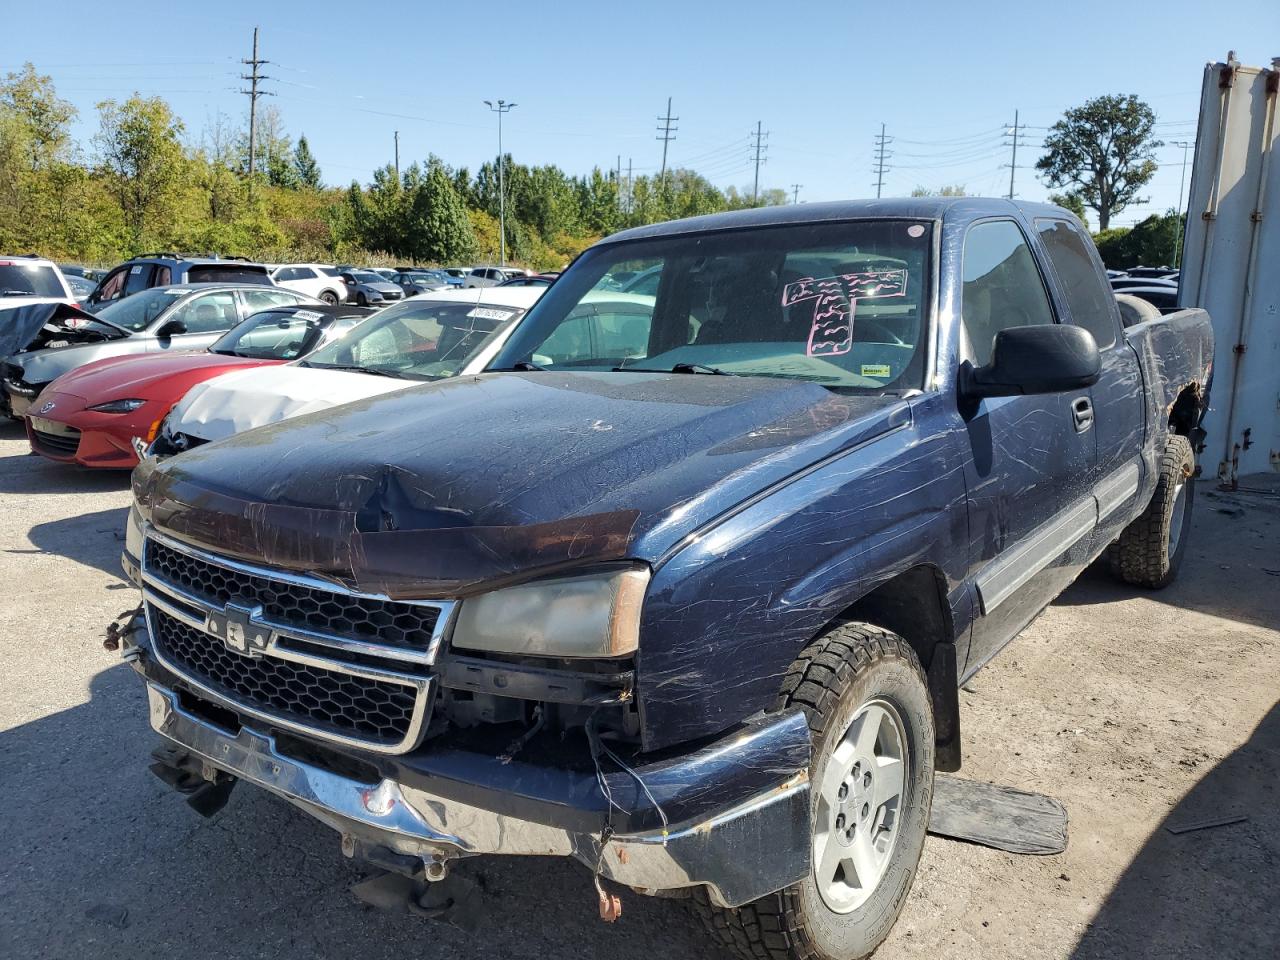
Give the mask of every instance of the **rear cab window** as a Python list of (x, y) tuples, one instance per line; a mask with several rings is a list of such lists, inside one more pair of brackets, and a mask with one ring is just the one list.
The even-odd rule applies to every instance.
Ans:
[(1081, 236), (1078, 228), (1066, 220), (1047, 218), (1034, 221), (1037, 231), (1059, 280), (1070, 322), (1087, 330), (1092, 334), (1100, 351), (1116, 343), (1118, 310), (1113, 291), (1102, 282), (1103, 273), (1100, 262), (1096, 263), (1091, 251), (1091, 243)]

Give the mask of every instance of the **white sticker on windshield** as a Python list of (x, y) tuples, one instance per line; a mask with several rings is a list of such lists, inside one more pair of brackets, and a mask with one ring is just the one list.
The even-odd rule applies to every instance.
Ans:
[(324, 319), (324, 314), (316, 311), (306, 310), (300, 310), (293, 313), (294, 318), (306, 321), (316, 321)]
[(814, 303), (810, 330), (805, 354), (812, 357), (833, 356), (846, 354), (852, 349), (854, 316), (857, 300), (864, 299), (906, 296), (907, 269), (881, 269), (862, 271), (818, 279), (806, 278), (784, 285), (781, 305), (787, 307), (810, 300)]
[(494, 320), (504, 320), (511, 316), (513, 311), (496, 309), (485, 307), (477, 307), (468, 312), (467, 317)]

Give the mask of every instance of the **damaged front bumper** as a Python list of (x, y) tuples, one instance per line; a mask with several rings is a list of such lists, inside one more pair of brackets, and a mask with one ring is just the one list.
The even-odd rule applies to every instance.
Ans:
[[(345, 853), (427, 879), (443, 878), (450, 860), (482, 854), (571, 856), (604, 876), (644, 893), (657, 894), (703, 885), (719, 905), (736, 907), (796, 882), (808, 872), (810, 861), (810, 812), (807, 725), (798, 712), (765, 719), (724, 740), (625, 774), (609, 775), (616, 809), (579, 774), (517, 762), (502, 766), (510, 783), (501, 784), (502, 771), (473, 757), (478, 774), (466, 781), (467, 760), (456, 751), (441, 751), (435, 767), (410, 770), (410, 758), (400, 758), (398, 768), (411, 776), (356, 776), (296, 756), (270, 731), (243, 725), (232, 731), (186, 708), (180, 695), (159, 683), (143, 657), (133, 657), (135, 668), (148, 677), (150, 725), (177, 746), (186, 766), (210, 781), (232, 776), (273, 792), (340, 832)], [(655, 812), (640, 796), (653, 801), (666, 823), (648, 828)], [(632, 778), (645, 780), (645, 793), (621, 789)], [(751, 795), (734, 796), (750, 783)], [(614, 832), (601, 828), (608, 819)]]

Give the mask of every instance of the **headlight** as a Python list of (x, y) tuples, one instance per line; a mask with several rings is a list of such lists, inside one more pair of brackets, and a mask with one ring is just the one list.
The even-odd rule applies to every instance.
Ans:
[(650, 574), (646, 568), (541, 581), (498, 590), (461, 602), (451, 645), (471, 650), (558, 657), (616, 657), (636, 651), (641, 609)]
[(136, 410), (142, 406), (146, 401), (142, 399), (122, 399), (110, 401), (90, 406), (86, 409), (96, 412), (115, 413), (128, 413)]

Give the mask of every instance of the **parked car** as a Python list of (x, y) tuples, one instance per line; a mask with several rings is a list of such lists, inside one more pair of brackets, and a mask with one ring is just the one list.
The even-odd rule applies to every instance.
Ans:
[(1158, 278), (1131, 277), (1127, 276), (1109, 280), (1112, 289), (1118, 292), (1137, 287), (1155, 288), (1160, 287), (1177, 291), (1178, 285), (1177, 281)]
[(347, 298), (361, 306), (381, 305), (403, 299), (405, 294), (401, 287), (391, 282), (380, 274), (372, 271), (356, 270), (342, 273), (341, 277), (347, 289)]
[(198, 384), (178, 403), (162, 427), (154, 451), (162, 456), (247, 430), (366, 397), (402, 390), (432, 380), (482, 370), (512, 327), (539, 296), (541, 290), (510, 291), (442, 291), (421, 295), (384, 309), (347, 336), (324, 347), (300, 361), (268, 370), (244, 370)]
[(303, 356), (345, 333), (372, 313), (369, 309), (311, 301), (258, 311), (216, 340), (206, 351), (184, 351), (114, 357), (89, 363), (57, 378), (42, 392), (40, 405), (25, 420), (32, 451), (49, 459), (75, 463), (83, 467), (132, 468), (138, 462), (137, 445), (154, 442), (162, 420), (192, 386), (231, 371), (277, 365)]
[(444, 278), (438, 273), (420, 270), (410, 270), (393, 274), (390, 281), (400, 287), (405, 297), (410, 297), (425, 293), (454, 288), (455, 284)]
[(0, 311), (11, 308), (28, 306), (35, 303), (72, 302), (76, 299), (63, 274), (52, 261), (33, 256), (0, 255)]
[[(1121, 581), (1154, 589), (1172, 581), (1187, 550), (1200, 420), (1208, 401), (1213, 335), (1205, 312), (1193, 309), (1124, 330), (1097, 253), (1077, 218), (1057, 206), (962, 198), (791, 205), (650, 225), (608, 237), (577, 259), (516, 328), (485, 373), (373, 398), (138, 468), (124, 564), (142, 578), (145, 617), (133, 620), (124, 655), (146, 679), (149, 722), (171, 744), (165, 777), (215, 809), (238, 779), (269, 790), (341, 831), (345, 854), (406, 875), (407, 898), (472, 854), (560, 854), (637, 893), (691, 896), (715, 939), (745, 958), (864, 958), (884, 939), (907, 898), (929, 824), (935, 769), (956, 770), (962, 757), (958, 686), (989, 661), (1089, 563), (1108, 550)], [(663, 267), (648, 315), (619, 318), (589, 302), (622, 263)], [(617, 916), (613, 891), (600, 889), (602, 915)]]
[(297, 291), (332, 305), (345, 302), (348, 295), (348, 289), (341, 276), (331, 265), (317, 264), (288, 264), (277, 266), (270, 275), (276, 285)]
[(201, 350), (249, 315), (270, 307), (320, 302), (291, 290), (232, 284), (200, 283), (154, 288), (107, 305), (91, 318), (77, 311), (58, 322), (45, 324), (33, 342), (8, 358), (3, 367), (3, 387), (13, 416), (23, 416), (45, 387), (60, 376), (87, 363), (111, 357), (166, 351)]
[(77, 302), (82, 302), (88, 299), (97, 287), (95, 282), (79, 275), (71, 274), (64, 274), (63, 279)]
[(1128, 286), (1119, 291), (1132, 296), (1140, 298), (1157, 307), (1162, 314), (1171, 313), (1179, 310), (1179, 294), (1177, 286), (1159, 285)]
[(547, 287), (558, 277), (559, 273), (544, 273), (542, 274), (523, 276), (516, 276), (503, 282), (498, 285), (503, 287), (518, 286)]
[(392, 268), (378, 267), (371, 268), (368, 268), (369, 272), (376, 273), (388, 281), (398, 271)]
[(464, 278), (464, 283), (467, 287), (476, 288), (496, 286), (508, 279), (508, 275), (498, 268), (494, 267), (471, 267)]
[(235, 258), (197, 257), (183, 254), (158, 252), (140, 255), (112, 269), (102, 278), (97, 288), (86, 300), (84, 305), (95, 312), (106, 305), (147, 289), (197, 283), (273, 285), (266, 265)]

